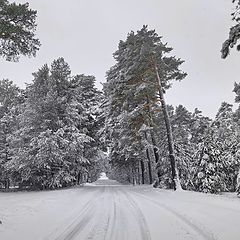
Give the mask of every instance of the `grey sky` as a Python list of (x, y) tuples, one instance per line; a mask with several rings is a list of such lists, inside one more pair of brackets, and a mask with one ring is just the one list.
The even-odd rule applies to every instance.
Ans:
[[(240, 53), (232, 51), (230, 56), (225, 60), (220, 59), (220, 50), (222, 42), (226, 39), (231, 22), (230, 13), (233, 7), (230, 0), (68, 0), (29, 0), (30, 7), (38, 11), (38, 16), (37, 20), (38, 26), (37, 34), (41, 41), (42, 45), (37, 57), (31, 59), (22, 57), (19, 63), (9, 63), (0, 58), (0, 79), (5, 78), (11, 79), (19, 86), (24, 87), (25, 83), (30, 83), (32, 79), (31, 73), (37, 71), (43, 64), (48, 63), (59, 57), (64, 57), (71, 67), (73, 74), (81, 73), (95, 75), (99, 86), (101, 82), (105, 82), (105, 72), (115, 63), (112, 54), (117, 48), (119, 40), (125, 39), (128, 32), (132, 30), (136, 31), (146, 24), (152, 29), (156, 29), (157, 33), (163, 37), (163, 41), (168, 42), (170, 46), (174, 48), (173, 54), (185, 60), (182, 69), (188, 73), (188, 77), (180, 83), (174, 83), (172, 89), (168, 91), (167, 96), (168, 103), (175, 105), (182, 104), (192, 111), (196, 106), (207, 116), (214, 117), (222, 101), (234, 103), (233, 82), (239, 82), (240, 70), (239, 65)], [(17, 0), (16, 2), (22, 3), (26, 0)]]

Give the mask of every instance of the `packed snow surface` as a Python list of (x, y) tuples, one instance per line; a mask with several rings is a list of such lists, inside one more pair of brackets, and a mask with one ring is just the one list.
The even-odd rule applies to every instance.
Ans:
[(115, 181), (107, 179), (104, 173), (96, 183), (77, 188), (53, 191), (31, 192), (0, 193), (0, 220), (3, 222), (0, 225), (0, 240), (7, 240), (89, 240), (160, 240), (158, 239), (168, 240), (240, 240), (240, 228), (238, 227), (240, 220), (240, 199), (233, 195), (219, 196), (185, 191), (181, 192), (177, 192), (155, 189), (150, 186), (129, 186), (121, 185)]

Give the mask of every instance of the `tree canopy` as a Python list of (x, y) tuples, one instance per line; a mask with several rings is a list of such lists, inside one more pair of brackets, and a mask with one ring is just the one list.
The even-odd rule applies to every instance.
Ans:
[(40, 46), (40, 41), (35, 36), (36, 26), (36, 17), (37, 11), (30, 9), (28, 3), (21, 4), (11, 3), (6, 0), (0, 0), (0, 55), (8, 61), (18, 61), (21, 54), (22, 55), (30, 57), (35, 55)]
[(224, 59), (228, 56), (230, 52), (230, 48), (233, 48), (236, 44), (238, 52), (240, 49), (239, 38), (240, 40), (240, 0), (233, 0), (231, 1), (235, 4), (235, 8), (231, 15), (232, 15), (232, 19), (235, 23), (235, 25), (230, 28), (229, 35), (227, 39), (223, 44), (221, 50), (223, 60)]

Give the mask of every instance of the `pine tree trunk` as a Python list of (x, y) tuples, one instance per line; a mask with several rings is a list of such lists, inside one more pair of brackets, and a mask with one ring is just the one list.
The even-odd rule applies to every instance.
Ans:
[(137, 183), (139, 186), (141, 183), (141, 177), (140, 164), (138, 164), (138, 166), (136, 170), (136, 173), (137, 177), (136, 175)]
[(145, 168), (143, 160), (140, 161), (141, 172), (141, 176), (142, 184), (145, 184), (145, 175), (144, 177)]
[(77, 185), (79, 185), (81, 180), (81, 175), (80, 171), (78, 171), (77, 178)]
[(132, 183), (135, 187), (136, 183), (136, 178), (135, 167), (136, 166), (132, 167)]
[(173, 140), (172, 131), (171, 127), (168, 113), (163, 91), (162, 85), (157, 66), (156, 61), (153, 60), (158, 86), (160, 101), (164, 117), (164, 119), (166, 127), (168, 143), (169, 156), (171, 168), (171, 173), (172, 179), (174, 186), (174, 190), (178, 190), (182, 189), (180, 183), (178, 172), (176, 164), (174, 148)]
[[(158, 152), (158, 150), (156, 146), (156, 142), (153, 131), (151, 129), (150, 131), (151, 141), (153, 145), (153, 149), (155, 160), (156, 165), (159, 162), (160, 158)], [(153, 122), (152, 118), (151, 111), (149, 103), (149, 99), (148, 96), (146, 96), (147, 100), (148, 111), (150, 122), (149, 120), (149, 125), (152, 129), (153, 127)], [(160, 177), (158, 169), (157, 172), (157, 180), (155, 182), (154, 187), (160, 186), (159, 185), (160, 181)], [(153, 183), (153, 179), (152, 178), (151, 184)], [(149, 155), (149, 159), (150, 161), (150, 157)], [(147, 137), (146, 138), (147, 140)]]
[(239, 196), (240, 192), (240, 168), (237, 176), (237, 181), (236, 179), (237, 182), (236, 191)]
[(148, 165), (149, 179), (149, 183), (152, 184), (153, 183), (152, 170), (151, 161), (149, 151), (150, 150), (146, 149), (146, 152), (148, 160)]
[[(149, 183), (152, 184), (153, 182), (152, 171), (151, 160), (149, 152), (149, 149), (146, 149), (147, 162), (148, 166), (149, 179)], [(147, 134), (145, 131), (145, 137), (147, 141)]]
[(153, 148), (155, 158), (155, 162), (158, 163), (160, 158), (159, 157), (158, 150), (156, 146), (156, 141), (154, 136), (152, 132), (153, 131), (150, 132), (151, 136), (152, 143), (154, 147)]
[(10, 185), (10, 181), (11, 180), (7, 179), (5, 181), (5, 189), (9, 189)]
[(158, 187), (159, 186), (161, 181), (161, 177), (160, 173), (158, 169), (158, 167), (160, 159), (157, 147), (156, 146), (156, 142), (153, 132), (151, 132), (151, 136), (152, 142), (154, 146), (153, 150), (155, 159), (156, 167), (157, 178), (154, 184), (154, 187)]

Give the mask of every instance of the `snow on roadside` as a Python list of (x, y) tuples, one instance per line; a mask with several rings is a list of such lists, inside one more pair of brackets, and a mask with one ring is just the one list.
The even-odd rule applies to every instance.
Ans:
[(174, 218), (185, 223), (202, 235), (203, 239), (220, 240), (236, 240), (240, 239), (240, 230), (237, 226), (240, 220), (240, 199), (234, 194), (229, 194), (217, 195), (186, 191), (179, 192), (157, 189), (153, 189), (147, 187), (136, 189), (133, 191), (140, 194), (148, 200), (155, 205), (156, 209), (159, 208), (171, 215)]
[(24, 240), (39, 240), (53, 232), (53, 229), (57, 229), (76, 214), (76, 211), (82, 207), (88, 200), (96, 194), (96, 190), (89, 191), (89, 192), (84, 189), (84, 194), (81, 194), (83, 188), (77, 188), (73, 189), (59, 190), (54, 191), (30, 192), (0, 193), (0, 218), (2, 222), (0, 226), (0, 240), (13, 240), (17, 239)]

